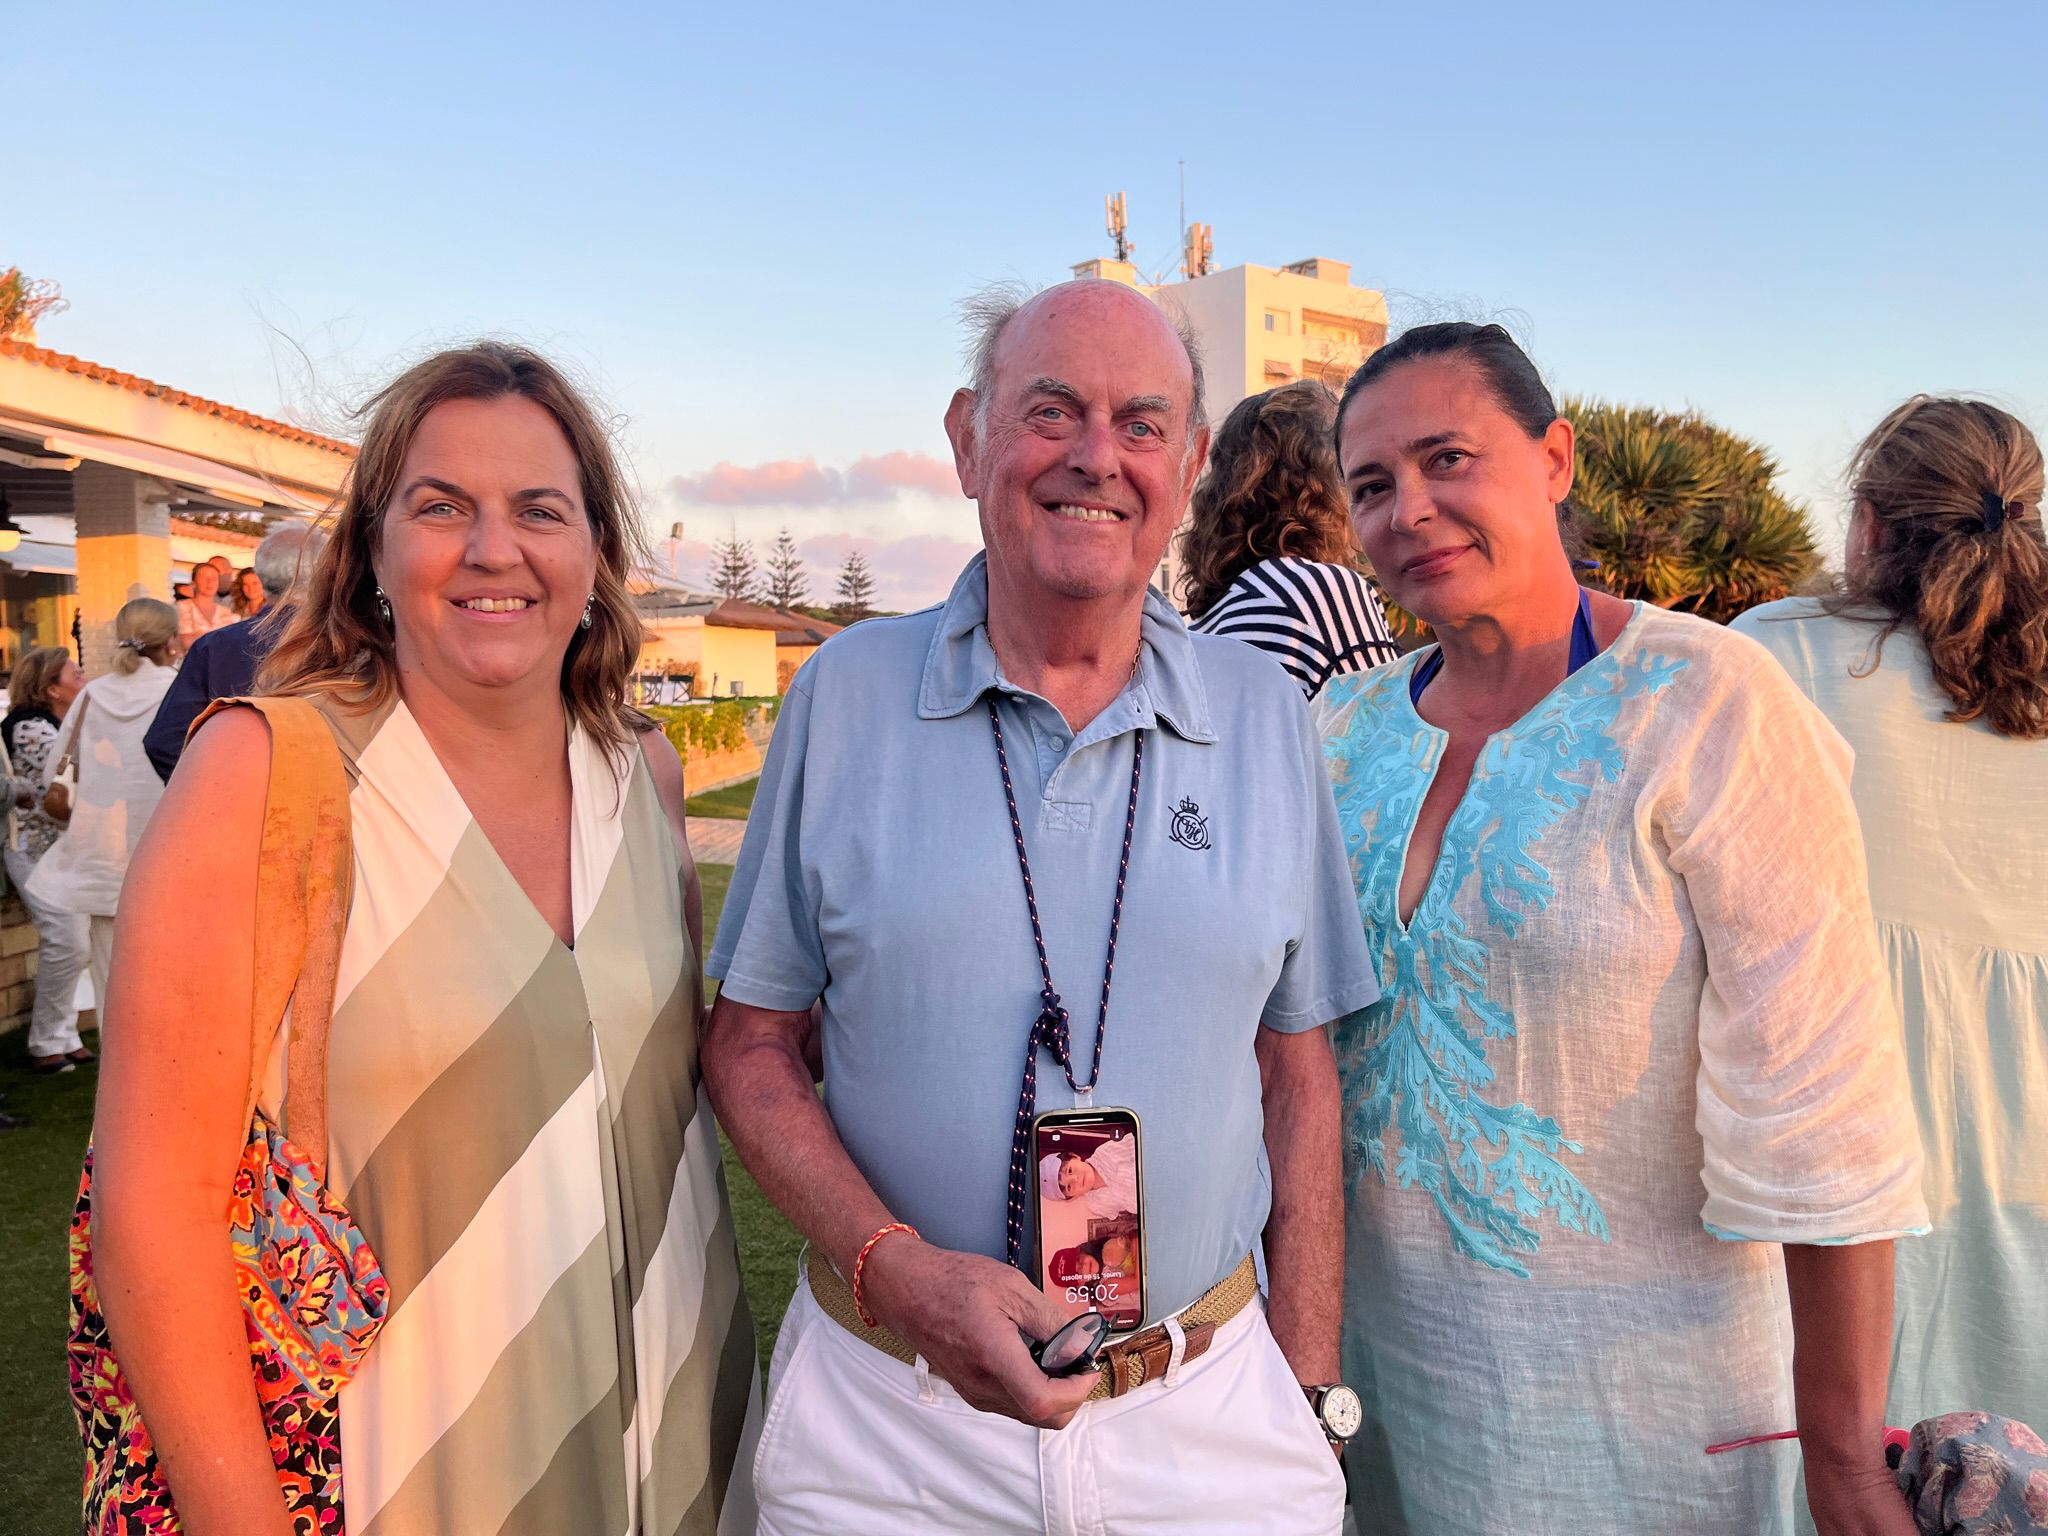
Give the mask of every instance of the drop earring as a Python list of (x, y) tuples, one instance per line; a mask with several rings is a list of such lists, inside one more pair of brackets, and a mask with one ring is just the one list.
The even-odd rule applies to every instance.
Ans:
[(392, 612), (387, 596), (379, 584), (374, 589), (376, 602), (384, 622), (389, 626), (392, 622)]
[(594, 592), (587, 600), (579, 624), (580, 629), (587, 630), (592, 628), (594, 620)]

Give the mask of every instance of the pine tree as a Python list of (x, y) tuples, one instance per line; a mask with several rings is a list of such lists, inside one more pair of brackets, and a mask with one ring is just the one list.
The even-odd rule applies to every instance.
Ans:
[(803, 602), (809, 592), (809, 579), (790, 532), (785, 526), (779, 532), (768, 557), (766, 586), (767, 600), (777, 608), (792, 608)]
[(838, 578), (835, 616), (841, 623), (852, 623), (870, 616), (874, 611), (874, 580), (860, 551), (856, 549), (850, 552)]
[(715, 563), (710, 578), (714, 590), (722, 597), (744, 601), (756, 601), (759, 593), (760, 579), (755, 553), (750, 543), (739, 538), (735, 528), (726, 540), (714, 546)]

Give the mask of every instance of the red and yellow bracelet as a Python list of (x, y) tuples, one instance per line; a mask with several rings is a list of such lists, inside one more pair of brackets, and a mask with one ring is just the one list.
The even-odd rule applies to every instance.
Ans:
[(905, 1233), (917, 1239), (920, 1235), (907, 1223), (895, 1222), (883, 1226), (868, 1238), (859, 1251), (853, 1269), (851, 1286), (856, 1312), (865, 1326), (871, 1329), (879, 1326), (878, 1320), (872, 1315), (865, 1304), (863, 1288), (864, 1268), (872, 1251), (881, 1240), (894, 1233)]

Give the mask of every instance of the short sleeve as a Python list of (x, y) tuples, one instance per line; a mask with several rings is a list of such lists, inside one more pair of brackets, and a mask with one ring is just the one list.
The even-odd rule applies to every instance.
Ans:
[(1296, 709), (1296, 741), (1305, 794), (1302, 858), (1304, 882), (1302, 923), (1261, 1017), (1264, 1027), (1293, 1034), (1321, 1026), (1375, 1002), (1380, 993), (1321, 750), (1305, 704)]
[(1686, 749), (1673, 754), (1659, 816), (1705, 946), (1707, 976), (1700, 1007), (1696, 1123), (1704, 1144), (1702, 1222), (1719, 1238), (1822, 1245), (1877, 1240), (1926, 1230), (1919, 1142), (1898, 1022), (1871, 912), (1862, 839), (1849, 789), (1850, 749), (1761, 649), (1739, 639), (1717, 664), (1726, 669)]
[(751, 1006), (787, 1012), (809, 1008), (824, 992), (827, 976), (819, 923), (820, 898), (816, 876), (806, 865), (802, 837), (807, 750), (812, 696), (800, 677), (783, 700), (706, 968), (708, 974), (721, 980), (722, 993)]

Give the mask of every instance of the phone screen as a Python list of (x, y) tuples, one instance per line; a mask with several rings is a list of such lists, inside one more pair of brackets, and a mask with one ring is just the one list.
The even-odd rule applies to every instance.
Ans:
[(1072, 1317), (1091, 1310), (1103, 1312), (1115, 1332), (1137, 1329), (1144, 1316), (1142, 1186), (1138, 1122), (1131, 1110), (1060, 1110), (1040, 1116), (1034, 1124), (1034, 1160), (1038, 1221), (1038, 1280), (1045, 1292)]

